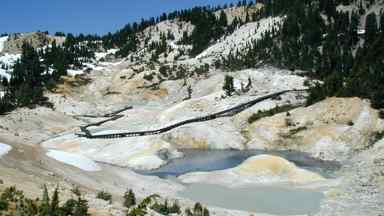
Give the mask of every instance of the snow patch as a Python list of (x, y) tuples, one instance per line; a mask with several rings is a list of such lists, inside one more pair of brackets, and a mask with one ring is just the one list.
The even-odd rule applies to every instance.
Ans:
[(5, 42), (8, 40), (8, 36), (4, 36), (6, 37), (0, 37), (0, 52), (2, 52), (3, 51)]
[[(11, 74), (12, 68), (14, 64), (17, 60), (21, 58), (21, 54), (13, 54), (5, 53), (0, 56), (0, 78), (5, 78), (9, 81), (11, 77)], [(1, 40), (0, 42), (0, 49), (1, 47)], [(4, 67), (6, 68), (3, 68)]]
[(100, 171), (101, 169), (97, 164), (97, 163), (90, 159), (86, 157), (81, 155), (54, 150), (49, 150), (46, 155), (49, 157), (61, 162), (78, 168), (82, 170), (91, 172)]
[(324, 159), (325, 154), (327, 156), (326, 160), (332, 160), (336, 161), (340, 160), (340, 155), (345, 155), (350, 149), (346, 144), (342, 142), (336, 141), (328, 137), (322, 137), (318, 142), (314, 144), (314, 146), (311, 151), (310, 151), (312, 155), (316, 157), (317, 158)]
[(5, 78), (9, 81), (11, 77), (12, 76), (8, 73), (7, 72), (6, 70), (0, 68), (0, 79)]
[(5, 53), (1, 56), (0, 57), (0, 63), (4, 64), (8, 66), (13, 66), (13, 65), (17, 60), (21, 58), (21, 54), (15, 54)]
[(84, 72), (81, 70), (75, 70), (69, 69), (68, 71), (67, 69), (67, 74), (70, 76), (82, 75)]
[(110, 54), (114, 54), (120, 49), (109, 49), (111, 50), (107, 50), (107, 52), (95, 52), (95, 57), (97, 61), (98, 61), (103, 58), (104, 58), (108, 55)]
[(9, 153), (8, 152), (12, 150), (12, 147), (6, 144), (0, 143), (0, 157), (5, 155)]

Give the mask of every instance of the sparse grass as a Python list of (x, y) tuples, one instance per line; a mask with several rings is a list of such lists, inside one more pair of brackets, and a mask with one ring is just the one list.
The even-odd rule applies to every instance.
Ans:
[(76, 75), (73, 80), (66, 80), (68, 84), (72, 86), (73, 87), (78, 87), (83, 86), (89, 84), (92, 80), (89, 78), (83, 75)]
[(303, 127), (294, 128), (296, 129), (291, 129), (289, 132), (289, 136), (292, 136), (302, 131), (307, 129), (307, 127), (305, 126), (301, 126)]
[(122, 92), (112, 91), (107, 91), (107, 92), (103, 94), (103, 96), (114, 95), (120, 95), (121, 93)]

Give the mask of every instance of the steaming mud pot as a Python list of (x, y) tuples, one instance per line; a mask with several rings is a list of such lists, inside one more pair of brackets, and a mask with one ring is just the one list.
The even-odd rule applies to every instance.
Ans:
[[(334, 172), (341, 166), (338, 162), (326, 161), (315, 159), (304, 153), (292, 151), (275, 151), (253, 150), (201, 150), (185, 149), (180, 151), (183, 153), (184, 157), (170, 160), (167, 164), (158, 169), (147, 171), (136, 171), (142, 174), (162, 177), (173, 176), (179, 176), (187, 173), (196, 172), (205, 172), (228, 169), (235, 167), (242, 163), (250, 157), (264, 154), (273, 155), (285, 158), (299, 166), (306, 169), (317, 172), (326, 177), (333, 177)], [(165, 160), (167, 156), (165, 153), (164, 155), (159, 155)]]
[(323, 188), (316, 186), (317, 182), (321, 184), (327, 181), (327, 178), (333, 178), (340, 165), (336, 162), (316, 160), (304, 153), (291, 151), (235, 150), (181, 150), (185, 157), (172, 160), (166, 165), (158, 169), (140, 173), (148, 175), (154, 175), (184, 184), (186, 188), (178, 193), (178, 196), (212, 206), (229, 209), (278, 215), (292, 215), (313, 214), (319, 211), (321, 201), (324, 197)]

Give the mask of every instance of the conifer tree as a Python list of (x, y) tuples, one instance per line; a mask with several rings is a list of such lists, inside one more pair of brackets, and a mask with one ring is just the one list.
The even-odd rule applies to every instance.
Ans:
[(220, 13), (219, 20), (219, 25), (223, 27), (226, 27), (228, 24), (227, 16), (225, 12), (224, 11), (223, 9)]
[(382, 35), (384, 35), (384, 13), (381, 13), (380, 16), (380, 30)]
[(201, 204), (200, 203), (196, 203), (193, 210), (194, 216), (203, 216), (203, 208)]
[(48, 191), (46, 185), (44, 185), (43, 190), (43, 195), (40, 207), (39, 216), (50, 216), (50, 204)]
[(233, 92), (235, 91), (234, 87), (234, 83), (233, 78), (232, 76), (226, 75), (225, 78), (224, 82), (223, 89), (226, 93), (227, 96), (232, 96)]
[(48, 215), (53, 216), (59, 216), (59, 196), (58, 187), (56, 187), (53, 194), (50, 206), (50, 211), (49, 209), (50, 214)]
[(369, 44), (373, 43), (377, 35), (378, 31), (376, 16), (374, 12), (368, 14), (366, 18), (366, 23), (365, 32), (366, 30), (365, 37), (366, 43)]
[(82, 199), (81, 195), (77, 197), (77, 201), (75, 207), (74, 205), (74, 209), (73, 216), (88, 216), (88, 204), (87, 200)]
[(136, 205), (136, 200), (135, 195), (131, 189), (130, 190), (125, 192), (124, 197), (124, 203), (123, 203), (125, 207), (130, 208), (135, 205)]

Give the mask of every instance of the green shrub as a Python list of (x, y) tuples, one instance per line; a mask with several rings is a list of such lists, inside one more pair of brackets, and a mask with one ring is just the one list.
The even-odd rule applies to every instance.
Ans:
[(109, 193), (105, 191), (100, 191), (99, 193), (98, 191), (96, 198), (101, 199), (107, 201), (109, 201), (109, 203), (112, 203), (112, 195)]
[(280, 107), (278, 106), (277, 106), (274, 108), (269, 110), (265, 110), (263, 111), (259, 110), (258, 112), (251, 115), (248, 119), (248, 123), (251, 124), (256, 121), (260, 119), (265, 117), (269, 117), (279, 113), (286, 112), (287, 112), (287, 116), (288, 116), (292, 115), (289, 112), (289, 111), (298, 107), (300, 106), (285, 105)]
[(143, 77), (144, 79), (148, 81), (152, 81), (154, 78), (153, 74), (145, 74)]
[(177, 201), (174, 202), (172, 206), (170, 206), (168, 205), (168, 201), (166, 200), (163, 204), (156, 202), (151, 207), (151, 209), (159, 213), (164, 215), (175, 214), (180, 214), (181, 212), (180, 207), (177, 202)]
[(6, 211), (8, 208), (8, 202), (5, 200), (0, 199), (0, 211)]

